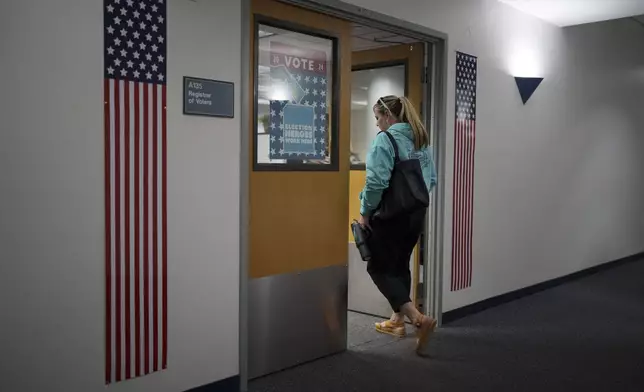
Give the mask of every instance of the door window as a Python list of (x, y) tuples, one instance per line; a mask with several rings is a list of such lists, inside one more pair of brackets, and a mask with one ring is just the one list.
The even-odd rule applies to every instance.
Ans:
[(332, 110), (336, 94), (334, 80), (334, 69), (337, 46), (336, 38), (309, 34), (261, 23), (256, 24), (256, 96), (255, 147), (255, 170), (338, 170), (337, 159), (337, 115)]
[(351, 123), (351, 139), (350, 162), (352, 170), (364, 169), (366, 155), (372, 142), (379, 131), (372, 109), (380, 97), (388, 95), (395, 95), (400, 96), (405, 94), (406, 68), (404, 64), (376, 67), (365, 69), (352, 70)]

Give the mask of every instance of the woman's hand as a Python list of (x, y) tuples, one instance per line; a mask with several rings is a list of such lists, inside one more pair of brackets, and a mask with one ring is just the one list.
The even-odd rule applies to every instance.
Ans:
[(369, 222), (369, 217), (366, 217), (361, 215), (359, 219), (358, 218), (358, 222), (362, 227), (366, 228), (371, 229)]

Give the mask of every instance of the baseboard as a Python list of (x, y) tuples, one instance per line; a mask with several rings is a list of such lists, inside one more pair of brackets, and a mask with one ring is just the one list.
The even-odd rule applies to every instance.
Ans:
[(443, 313), (442, 318), (443, 325), (476, 313), (543, 291), (569, 282), (635, 261), (640, 260), (644, 257), (644, 252), (596, 266), (567, 275), (514, 291), (507, 293), (469, 305)]
[(235, 376), (231, 377), (198, 387), (191, 389), (185, 392), (240, 392), (240, 375)]

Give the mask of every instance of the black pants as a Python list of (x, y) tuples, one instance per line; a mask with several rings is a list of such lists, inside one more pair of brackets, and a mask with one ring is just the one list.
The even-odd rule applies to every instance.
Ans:
[(410, 297), (411, 283), (411, 274), (409, 265), (412, 252), (424, 227), (426, 208), (411, 215), (385, 221), (375, 218), (370, 221), (372, 232), (367, 242), (372, 257), (367, 266), (367, 270), (380, 292), (386, 297), (394, 312), (400, 312), (401, 306), (411, 301)]

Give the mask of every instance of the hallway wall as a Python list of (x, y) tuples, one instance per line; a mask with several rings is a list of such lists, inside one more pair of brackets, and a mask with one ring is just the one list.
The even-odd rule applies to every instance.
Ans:
[[(446, 179), (441, 182), (446, 191), (444, 251), (444, 311), (450, 310), (603, 263), (644, 251), (644, 191), (644, 153), (643, 111), (640, 103), (644, 101), (644, 28), (628, 19), (563, 29), (522, 13), (495, 0), (402, 0), (394, 6), (388, 0), (349, 0), (353, 4), (429, 27), (449, 35)], [(455, 54), (459, 50), (479, 57), (475, 170), (472, 288), (451, 293), (452, 188), (453, 184)], [(522, 105), (513, 76), (541, 76), (546, 78), (526, 106)]]
[[(0, 13), (2, 88), (0, 146), (0, 320), (0, 390), (28, 392), (52, 391), (81, 392), (105, 391), (105, 269), (103, 82), (103, 2), (80, 0), (2, 2)], [(168, 281), (169, 369), (139, 379), (113, 384), (108, 389), (113, 392), (140, 391), (177, 392), (238, 374), (239, 249), (240, 55), (241, 6), (239, 0), (191, 1), (172, 1), (168, 5)], [(236, 85), (235, 120), (183, 116), (182, 112), (182, 81), (184, 75), (233, 81)]]

